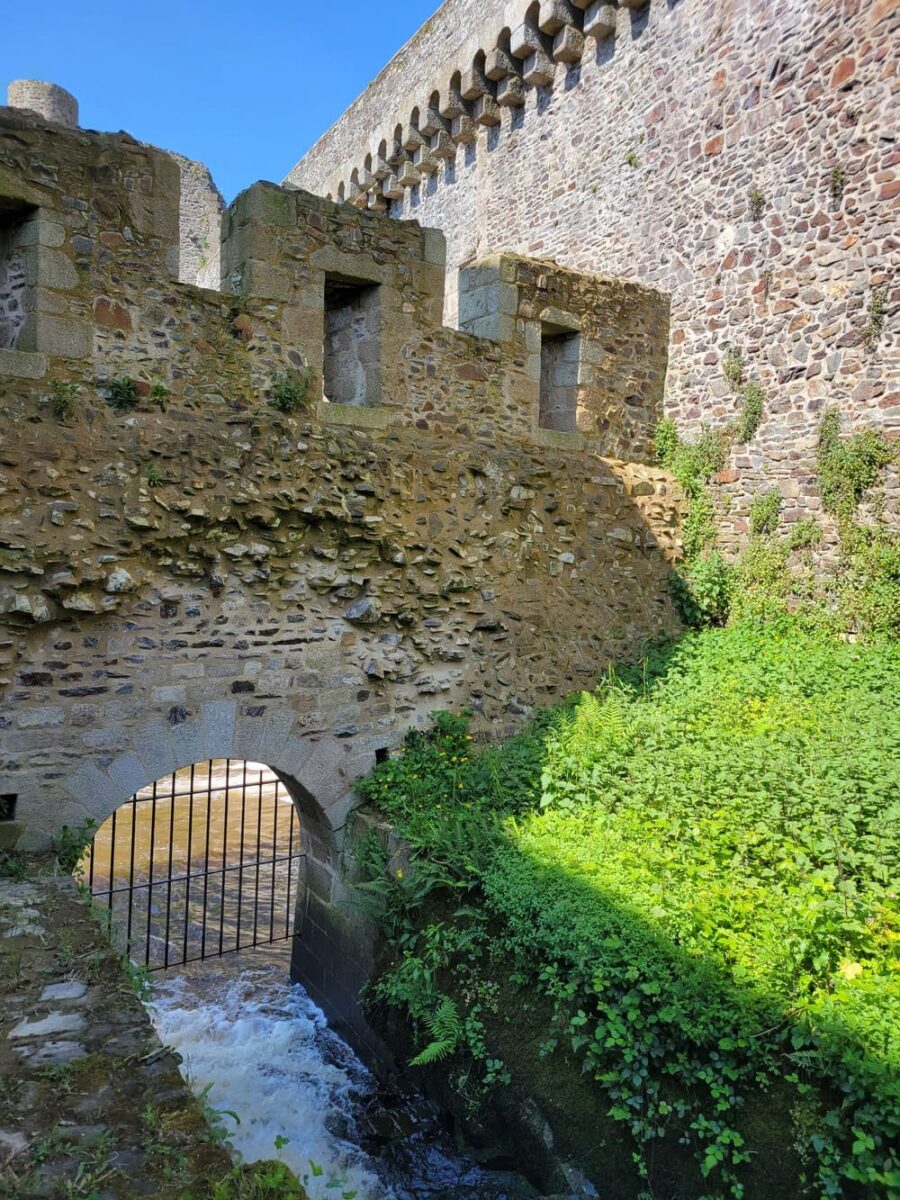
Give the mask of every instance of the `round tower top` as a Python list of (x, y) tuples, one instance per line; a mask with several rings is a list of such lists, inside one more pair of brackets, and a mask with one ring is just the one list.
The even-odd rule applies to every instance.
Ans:
[(55, 84), (33, 80), (15, 80), (8, 85), (8, 106), (16, 108), (27, 109), (37, 113), (49, 121), (72, 128), (78, 127), (78, 102), (69, 92)]

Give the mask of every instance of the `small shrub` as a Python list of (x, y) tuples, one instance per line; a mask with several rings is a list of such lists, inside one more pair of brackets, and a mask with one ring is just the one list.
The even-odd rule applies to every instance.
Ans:
[(872, 293), (868, 308), (868, 320), (864, 332), (864, 342), (869, 349), (873, 349), (880, 340), (885, 326), (887, 311), (887, 288), (883, 288)]
[(673, 572), (670, 578), (670, 592), (679, 614), (686, 625), (695, 628), (711, 625), (724, 625), (729, 615), (734, 583), (734, 571), (717, 550), (699, 556), (680, 572)]
[(765, 195), (759, 188), (754, 186), (749, 193), (748, 202), (748, 206), (751, 218), (754, 222), (760, 220), (764, 211), (766, 203), (766, 199)]
[(884, 635), (894, 638), (900, 637), (900, 538), (883, 528), (856, 528), (846, 540), (845, 555), (839, 579), (839, 606), (845, 626), (867, 634)]
[(809, 549), (819, 544), (823, 533), (813, 518), (805, 518), (792, 526), (789, 531), (786, 540), (789, 550), (794, 551)]
[(624, 160), (627, 165), (632, 168), (637, 168), (639, 165), (639, 157), (636, 151), (632, 149), (627, 152)]
[(742, 395), (742, 409), (735, 433), (736, 439), (739, 443), (746, 443), (752, 440), (761, 423), (765, 396), (762, 386), (756, 380), (751, 380), (744, 385)]
[(665, 468), (669, 466), (673, 460), (680, 441), (675, 422), (669, 419), (662, 419), (656, 427), (654, 441), (654, 445), (656, 460), (659, 465)]
[(270, 388), (272, 404), (281, 412), (291, 413), (300, 408), (308, 408), (308, 396), (311, 377), (310, 367), (291, 368), (272, 376)]
[(80, 385), (73, 381), (63, 381), (55, 378), (50, 381), (50, 398), (52, 411), (57, 420), (64, 421), (70, 418), (73, 413), (76, 399), (80, 391)]
[(152, 400), (158, 404), (162, 409), (166, 408), (170, 394), (169, 390), (163, 382), (157, 381), (151, 386), (150, 396)]
[(66, 825), (62, 827), (59, 833), (53, 840), (53, 850), (61, 870), (70, 874), (75, 871), (92, 841), (97, 828), (97, 823), (94, 819), (90, 819), (74, 829)]
[(160, 485), (163, 481), (163, 477), (161, 471), (154, 463), (147, 467), (146, 474), (146, 483), (149, 488), (154, 488)]
[(774, 490), (756, 495), (751, 502), (749, 514), (750, 532), (752, 537), (768, 537), (776, 532), (779, 522), (782, 502), (782, 498), (778, 490)]
[(106, 386), (106, 398), (111, 407), (118, 411), (129, 411), (135, 408), (138, 402), (137, 383), (128, 375), (110, 380)]
[(830, 174), (829, 185), (829, 190), (832, 201), (837, 204), (841, 202), (844, 193), (846, 182), (846, 173), (844, 169), (841, 165), (836, 165), (832, 170)]
[(726, 352), (722, 364), (723, 375), (733, 391), (738, 392), (744, 380), (744, 362), (742, 353), (736, 348), (732, 347)]
[(864, 493), (875, 483), (882, 468), (894, 460), (896, 452), (883, 437), (872, 430), (865, 430), (847, 438), (841, 438), (839, 411), (832, 408), (823, 418), (820, 427), (818, 446), (819, 481), (823, 507), (843, 522), (850, 521)]
[(716, 540), (715, 512), (712, 497), (708, 488), (703, 487), (691, 493), (689, 510), (683, 522), (683, 543), (685, 556), (690, 561), (700, 554)]

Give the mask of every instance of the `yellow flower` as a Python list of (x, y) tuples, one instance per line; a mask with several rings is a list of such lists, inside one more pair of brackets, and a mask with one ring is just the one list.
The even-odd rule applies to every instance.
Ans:
[(402, 880), (405, 874), (402, 868), (397, 868), (395, 874), (397, 879)]
[(846, 960), (842, 960), (839, 968), (839, 972), (842, 977), (851, 981), (861, 975), (864, 969), (862, 964), (858, 962)]

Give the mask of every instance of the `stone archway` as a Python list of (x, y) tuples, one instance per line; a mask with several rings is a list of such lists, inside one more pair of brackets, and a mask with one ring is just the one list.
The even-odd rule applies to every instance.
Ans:
[(297, 880), (295, 922), (291, 961), (291, 977), (304, 986), (335, 1027), (371, 1065), (388, 1061), (387, 1050), (367, 1024), (360, 1002), (360, 993), (372, 970), (378, 931), (353, 901), (351, 815), (359, 803), (353, 792), (353, 782), (374, 767), (377, 747), (331, 736), (300, 738), (292, 735), (294, 716), (290, 709), (276, 710), (266, 722), (238, 715), (234, 701), (203, 703), (195, 714), (162, 719), (154, 715), (135, 725), (128, 745), (105, 766), (86, 760), (60, 782), (67, 799), (54, 811), (57, 825), (79, 826), (89, 818), (101, 823), (133, 794), (186, 764), (209, 759), (240, 759), (266, 764), (284, 784), (298, 812), (306, 851)]

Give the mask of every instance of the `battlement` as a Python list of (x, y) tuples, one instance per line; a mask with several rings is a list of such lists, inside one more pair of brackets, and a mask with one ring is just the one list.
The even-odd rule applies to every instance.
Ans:
[[(209, 259), (221, 267), (216, 289), (184, 281), (212, 271), (185, 232), (185, 181), (192, 213), (199, 211), (189, 163), (128, 137), (47, 126), (42, 118), (12, 108), (0, 112), (0, 380), (68, 378), (100, 390), (127, 375), (145, 395), (154, 387), (198, 401), (209, 395), (227, 406), (259, 404), (290, 376), (298, 404), (322, 421), (371, 428), (413, 428), (468, 438), (551, 441), (633, 461), (647, 461), (664, 388), (668, 326), (668, 300), (653, 289), (592, 277), (511, 255), (485, 259), (461, 272), (462, 330), (443, 328), (445, 248), (441, 233), (263, 182), (244, 191), (223, 214), (221, 246), (208, 247)], [(215, 202), (199, 205), (200, 216), (218, 231)]]
[[(786, 525), (813, 517), (836, 539), (817, 489), (816, 449), (822, 411), (837, 406), (846, 431), (875, 428), (889, 438), (900, 437), (898, 290), (891, 272), (900, 199), (896, 142), (896, 54), (900, 17), (896, 0), (710, 2), (706, 0), (657, 0), (636, 4), (549, 0), (447, 0), (290, 172), (291, 184), (441, 229), (447, 240), (446, 323), (466, 327), (461, 268), (499, 253), (544, 257), (584, 275), (612, 275), (658, 288), (672, 299), (664, 414), (690, 439), (706, 428), (727, 433), (741, 416), (743, 396), (722, 371), (730, 356), (740, 356), (743, 379), (765, 396), (760, 423), (748, 445), (733, 445), (715, 488), (720, 544), (736, 551), (746, 540), (753, 496), (778, 489)], [(885, 517), (896, 520), (900, 482), (895, 469), (885, 476)], [(881, 313), (873, 339), (871, 311)]]

